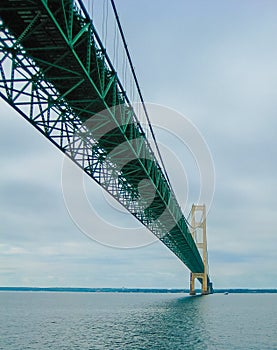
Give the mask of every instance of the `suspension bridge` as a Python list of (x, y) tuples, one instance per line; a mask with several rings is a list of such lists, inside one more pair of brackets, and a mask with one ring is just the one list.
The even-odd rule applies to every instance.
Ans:
[[(208, 273), (206, 227), (206, 214), (204, 205), (193, 205), (191, 223), (186, 219), (177, 201), (165, 169), (155, 138), (135, 73), (114, 2), (111, 3), (136, 90), (142, 105), (143, 114), (148, 123), (148, 133), (144, 128), (132, 103), (97, 31), (87, 8), (81, 0), (1, 0), (0, 9), (0, 94), (2, 98), (101, 186), (167, 246), (190, 270), (190, 293), (195, 294), (194, 280), (198, 279), (202, 285), (202, 294), (212, 293), (212, 285)], [(201, 242), (197, 241), (195, 232), (201, 230)], [(201, 212), (201, 220), (197, 221), (197, 212)]]

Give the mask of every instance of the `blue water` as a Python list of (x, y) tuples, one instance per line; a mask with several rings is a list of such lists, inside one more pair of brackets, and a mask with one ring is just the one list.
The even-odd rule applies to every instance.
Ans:
[(153, 350), (172, 349), (216, 349), (220, 350), (229, 349), (249, 349), (266, 350), (277, 349), (277, 295), (273, 294), (213, 295), (202, 297), (190, 297), (180, 294), (138, 294), (116, 293), (60, 293), (20, 292), (0, 292), (0, 349), (9, 350), (34, 349), (38, 350), (51, 349), (67, 350), (80, 349), (84, 350), (111, 349), (149, 349)]

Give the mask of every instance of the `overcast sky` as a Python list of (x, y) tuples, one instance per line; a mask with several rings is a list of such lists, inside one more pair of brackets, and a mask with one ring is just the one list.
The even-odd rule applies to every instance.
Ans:
[[(192, 122), (202, 135), (212, 155), (215, 171), (215, 193), (207, 218), (210, 274), (216, 288), (276, 288), (277, 207), (276, 184), (277, 165), (276, 160), (277, 143), (275, 135), (277, 128), (277, 2), (268, 0), (152, 1), (116, 0), (118, 11), (141, 86), (145, 101), (165, 106), (178, 112)], [(0, 162), (0, 284), (4, 286), (132, 287), (189, 288), (189, 274), (187, 269), (160, 241), (135, 249), (121, 249), (105, 246), (94, 241), (83, 234), (73, 221), (65, 206), (61, 182), (63, 155), (27, 122), (4, 102), (0, 100)], [(177, 197), (184, 203), (185, 215), (189, 213), (189, 207), (197, 198), (194, 193), (195, 183), (188, 149), (169, 137), (170, 131), (160, 131), (155, 121), (157, 135)], [(139, 232), (143, 230), (108, 200), (94, 182), (86, 179), (85, 186), (92, 206), (104, 220), (113, 222), (109, 233), (123, 231), (117, 222), (126, 223), (128, 229)], [(110, 226), (96, 219), (94, 230), (97, 237)], [(185, 168), (186, 179), (176, 175), (178, 167)], [(170, 155), (175, 154), (178, 164), (175, 168)], [(144, 232), (146, 239), (152, 240), (151, 234)], [(94, 7), (95, 24), (99, 21)]]

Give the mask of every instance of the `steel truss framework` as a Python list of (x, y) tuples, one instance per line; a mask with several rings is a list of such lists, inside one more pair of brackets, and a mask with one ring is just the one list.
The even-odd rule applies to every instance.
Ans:
[(186, 220), (150, 146), (140, 124), (92, 23), (81, 1), (77, 0), (2, 0), (0, 6), (0, 96), (107, 191), (181, 259), (193, 273), (204, 273), (204, 267), (202, 259), (189, 230)]

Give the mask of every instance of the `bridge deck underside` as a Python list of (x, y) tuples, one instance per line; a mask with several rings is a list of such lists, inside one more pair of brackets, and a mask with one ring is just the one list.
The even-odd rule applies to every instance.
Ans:
[(57, 146), (134, 215), (141, 223), (147, 227), (194, 272), (203, 272), (203, 262), (189, 230), (185, 219), (174, 195), (154, 155), (114, 69), (81, 2), (69, 0), (60, 1), (56, 0), (2, 0), (0, 6), (1, 29), (0, 42), (0, 60), (1, 64), (0, 95)]

